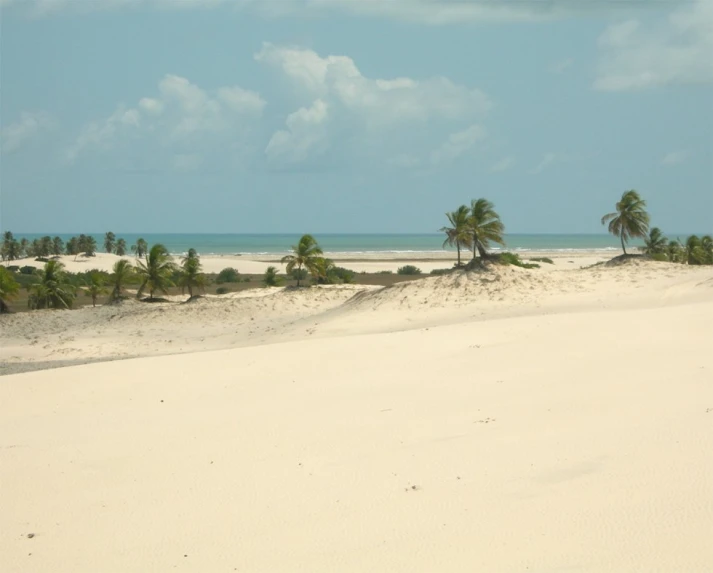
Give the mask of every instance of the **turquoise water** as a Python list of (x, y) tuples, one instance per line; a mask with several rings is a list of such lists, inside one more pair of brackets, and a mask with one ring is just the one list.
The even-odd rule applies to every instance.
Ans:
[[(201, 254), (241, 254), (250, 255), (286, 253), (299, 239), (299, 234), (152, 234), (116, 233), (117, 238), (123, 237), (130, 247), (141, 236), (150, 244), (163, 243), (173, 255), (184, 253), (190, 248), (194, 248)], [(373, 253), (384, 252), (396, 253), (429, 252), (441, 252), (444, 234), (315, 234), (316, 238), (325, 252)], [(513, 251), (546, 250), (576, 251), (597, 249), (620, 250), (620, 244), (617, 238), (607, 234), (578, 235), (512, 234), (506, 236), (506, 248)], [(101, 252), (103, 248), (103, 234), (93, 234)], [(30, 240), (41, 236), (34, 234), (16, 234), (17, 239), (24, 237)], [(72, 235), (58, 234), (65, 242)], [(632, 248), (641, 243), (632, 241)]]

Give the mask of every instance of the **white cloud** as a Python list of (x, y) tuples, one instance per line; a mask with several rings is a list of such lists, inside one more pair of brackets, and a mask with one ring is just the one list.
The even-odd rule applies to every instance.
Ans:
[(432, 165), (441, 165), (451, 163), (462, 156), (472, 151), (476, 144), (486, 138), (487, 133), (485, 129), (478, 125), (472, 125), (466, 129), (458, 132), (452, 133), (442, 145), (431, 153), (430, 160)]
[(53, 128), (54, 122), (50, 115), (45, 112), (22, 112), (19, 119), (15, 122), (3, 127), (0, 131), (0, 147), (3, 153), (11, 153), (16, 151), (43, 132)]
[(188, 79), (175, 75), (166, 75), (158, 84), (158, 97), (142, 97), (135, 108), (126, 109), (121, 106), (107, 118), (89, 123), (66, 151), (67, 162), (73, 163), (83, 152), (95, 149), (107, 149), (111, 147), (115, 139), (131, 133), (153, 133), (170, 144), (185, 146), (197, 145), (203, 135), (228, 134), (246, 121), (259, 118), (266, 104), (259, 94), (236, 86), (220, 88), (213, 94), (192, 83)]
[(668, 153), (664, 156), (662, 160), (662, 164), (668, 166), (674, 166), (682, 163), (687, 159), (688, 153), (683, 150), (679, 150)]
[(630, 20), (609, 26), (600, 37), (598, 43), (600, 52), (597, 76), (593, 88), (603, 91), (618, 91), (637, 90), (675, 84), (713, 83), (713, 2), (709, 0), (696, 0), (672, 12), (664, 22), (657, 25), (646, 25), (638, 20)]
[(538, 174), (540, 173), (552, 165), (561, 158), (556, 154), (551, 152), (547, 152), (544, 156), (542, 160), (531, 172), (533, 174)]
[(409, 78), (371, 79), (363, 76), (352, 59), (346, 56), (333, 56), (321, 57), (312, 50), (276, 46), (265, 42), (261, 51), (254, 56), (256, 60), (280, 68), (290, 79), (315, 96), (333, 100), (350, 112), (361, 115), (371, 123), (410, 121), (424, 121), (433, 117), (448, 119), (466, 118), (487, 111), (493, 105), (483, 92), (455, 84), (446, 78), (438, 77), (418, 81)]
[(302, 151), (285, 155), (293, 162), (309, 159), (311, 149), (321, 154), (329, 144), (331, 130), (342, 134), (361, 134), (364, 148), (382, 146), (387, 138), (409, 130), (425, 129), (433, 121), (461, 123), (486, 112), (493, 106), (487, 96), (481, 91), (456, 84), (446, 78), (440, 77), (421, 79), (398, 77), (386, 79), (364, 77), (352, 59), (346, 56), (332, 55), (323, 57), (308, 49), (276, 46), (267, 42), (255, 56), (256, 60), (279, 69), (287, 79), (299, 88), (300, 93), (310, 101), (320, 100), (329, 111), (329, 122), (319, 126), (319, 144), (297, 145), (296, 142), (306, 138), (306, 129), (301, 130), (302, 135), (297, 137), (291, 128), (277, 132), (271, 141), (272, 149), (282, 149), (283, 142), (290, 141)]
[(291, 164), (302, 162), (312, 155), (320, 155), (326, 151), (327, 147), (325, 124), (328, 119), (328, 105), (323, 101), (317, 98), (309, 108), (301, 108), (288, 116), (286, 122), (287, 129), (275, 132), (266, 147), (265, 152), (269, 159)]
[(497, 162), (491, 166), (491, 172), (503, 172), (508, 170), (514, 166), (515, 162), (514, 157), (505, 157)]
[(549, 72), (556, 74), (562, 74), (574, 64), (574, 58), (569, 58), (552, 63), (549, 68)]

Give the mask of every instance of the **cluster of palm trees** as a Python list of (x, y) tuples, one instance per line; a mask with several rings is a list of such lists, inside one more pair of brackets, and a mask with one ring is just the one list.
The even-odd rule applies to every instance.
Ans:
[(457, 251), (457, 260), (456, 267), (462, 267), (461, 254), (463, 250), (472, 251), (472, 257), (471, 264), (482, 263), (488, 258), (488, 250), (493, 242), (502, 245), (506, 244), (503, 237), (505, 228), (492, 203), (484, 198), (472, 200), (470, 206), (462, 205), (454, 211), (445, 213), (450, 225), (439, 229), (447, 235), (443, 245), (455, 246)]
[[(281, 262), (286, 265), (286, 272), (296, 278), (298, 288), (307, 275), (311, 275), (316, 284), (328, 284), (353, 282), (353, 272), (336, 266), (332, 260), (323, 256), (323, 251), (314, 237), (309, 234), (304, 234), (297, 244), (291, 247), (292, 253), (282, 257)], [(264, 283), (268, 286), (276, 286), (275, 279), (277, 271), (274, 267), (270, 267), (266, 273)]]
[(654, 227), (649, 230), (650, 217), (646, 209), (646, 201), (640, 196), (636, 190), (629, 190), (624, 192), (620, 200), (616, 205), (616, 211), (605, 215), (602, 219), (602, 224), (608, 224), (609, 232), (620, 238), (623, 251), (627, 256), (626, 245), (633, 236), (644, 240), (643, 253), (657, 260), (694, 265), (700, 265), (713, 264), (713, 238), (710, 234), (699, 238), (697, 235), (691, 235), (685, 241), (668, 239), (658, 227)]

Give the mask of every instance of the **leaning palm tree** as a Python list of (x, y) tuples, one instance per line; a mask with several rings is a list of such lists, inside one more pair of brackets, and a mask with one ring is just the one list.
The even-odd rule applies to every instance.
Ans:
[(124, 259), (121, 259), (113, 265), (113, 272), (110, 278), (110, 284), (112, 288), (110, 300), (114, 302), (121, 299), (123, 290), (125, 287), (131, 280), (134, 275), (134, 269), (128, 260)]
[(616, 212), (610, 213), (601, 218), (602, 225), (609, 223), (607, 231), (620, 238), (623, 251), (626, 256), (626, 243), (633, 237), (645, 237), (648, 231), (649, 221), (649, 215), (645, 209), (646, 203), (635, 190), (629, 190), (624, 192), (620, 200), (616, 205)]
[(173, 286), (171, 278), (176, 268), (165, 246), (159, 243), (152, 246), (146, 255), (144, 261), (137, 261), (136, 272), (140, 276), (142, 281), (137, 293), (137, 299), (147, 290), (149, 291), (149, 300), (152, 301), (154, 292), (159, 291), (166, 294), (168, 287)]
[(125, 239), (121, 238), (119, 238), (116, 243), (114, 250), (114, 253), (119, 256), (124, 256), (126, 253), (126, 249), (127, 247)]
[(204, 289), (206, 282), (205, 276), (202, 272), (202, 266), (200, 262), (200, 258), (194, 252), (194, 256), (188, 256), (184, 258), (181, 267), (179, 282), (183, 293), (187, 288), (189, 292), (189, 301), (193, 296), (193, 288)]
[(647, 255), (657, 255), (665, 253), (668, 242), (667, 238), (666, 238), (658, 227), (653, 227), (645, 238), (644, 240), (645, 246), (640, 249)]
[(31, 287), (32, 308), (43, 308), (68, 309), (72, 307), (75, 296), (75, 288), (69, 283), (62, 263), (56, 260), (49, 260), (40, 272), (39, 279), (39, 283)]
[(109, 292), (105, 285), (104, 277), (98, 273), (94, 272), (90, 274), (88, 284), (84, 288), (85, 292), (85, 296), (91, 297), (93, 307), (95, 307), (97, 299), (100, 295), (106, 294)]
[(0, 266), (0, 314), (10, 312), (7, 301), (17, 297), (19, 290), (19, 284), (16, 282), (12, 272), (7, 270), (4, 266)]
[(289, 275), (295, 268), (298, 270), (297, 279), (297, 286), (300, 287), (301, 271), (303, 267), (314, 276), (318, 276), (319, 272), (318, 260), (323, 253), (317, 242), (311, 234), (304, 234), (301, 238), (298, 244), (292, 247), (293, 254), (287, 255), (282, 258), (281, 262), (287, 265), (286, 270)]
[(457, 267), (461, 267), (461, 248), (470, 246), (472, 238), (469, 221), (470, 211), (466, 205), (462, 205), (455, 211), (446, 213), (450, 226), (441, 227), (440, 231), (446, 233), (446, 238), (443, 244), (443, 248), (447, 245), (456, 247), (457, 251)]
[(689, 236), (684, 244), (685, 262), (690, 265), (698, 265), (705, 264), (707, 257), (701, 239), (696, 235)]
[(685, 252), (682, 243), (677, 238), (676, 240), (670, 239), (665, 247), (665, 253), (669, 262), (681, 263), (685, 261)]
[(478, 253), (482, 262), (488, 255), (487, 250), (493, 242), (504, 246), (505, 242), (503, 236), (505, 228), (498, 213), (494, 209), (494, 205), (489, 201), (483, 198), (471, 201), (470, 215), (468, 222), (471, 244), (473, 251), (473, 261)]

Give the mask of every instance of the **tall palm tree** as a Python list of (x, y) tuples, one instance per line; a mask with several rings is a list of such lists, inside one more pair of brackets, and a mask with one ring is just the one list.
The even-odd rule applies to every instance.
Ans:
[(168, 287), (173, 286), (171, 278), (176, 268), (169, 253), (164, 245), (158, 243), (153, 245), (146, 255), (144, 261), (137, 261), (136, 273), (140, 276), (142, 281), (137, 293), (137, 299), (148, 289), (149, 293), (149, 300), (153, 300), (154, 292), (159, 291), (166, 294)]
[(16, 297), (20, 286), (15, 280), (12, 272), (7, 270), (4, 266), (0, 266), (0, 313), (5, 313), (10, 312), (7, 301)]
[(182, 287), (182, 293), (187, 288), (189, 292), (189, 298), (193, 298), (193, 288), (199, 288), (203, 290), (206, 282), (205, 277), (202, 273), (202, 266), (199, 258), (193, 249), (193, 257), (189, 250), (189, 256), (183, 258), (181, 268), (181, 272), (178, 285)]
[(119, 238), (116, 243), (114, 251), (115, 254), (119, 256), (125, 256), (127, 247), (125, 239), (121, 238)]
[(56, 260), (49, 260), (40, 272), (40, 282), (29, 287), (30, 293), (28, 304), (31, 308), (43, 308), (68, 309), (72, 307), (75, 296), (75, 288), (69, 283), (62, 263)]
[(461, 267), (461, 248), (470, 246), (472, 238), (469, 221), (470, 211), (466, 205), (462, 205), (455, 211), (446, 213), (450, 226), (441, 227), (440, 231), (446, 233), (446, 238), (443, 244), (443, 248), (447, 245), (456, 247), (457, 251), (457, 266)]
[(130, 282), (134, 275), (134, 269), (128, 260), (124, 259), (121, 259), (113, 264), (113, 272), (110, 279), (110, 284), (112, 288), (110, 299), (113, 301), (119, 301), (122, 297), (122, 292), (126, 285)]
[(115, 247), (116, 238), (114, 232), (106, 232), (104, 240), (104, 247), (106, 252), (110, 254), (114, 251)]
[(687, 239), (684, 245), (685, 258), (685, 262), (690, 265), (698, 265), (705, 264), (706, 260), (706, 253), (703, 247), (701, 239), (696, 235), (690, 235)]
[(701, 239), (701, 247), (705, 255), (705, 264), (713, 264), (713, 236), (709, 235), (704, 235)]
[(105, 294), (109, 292), (105, 285), (104, 277), (98, 273), (90, 273), (88, 284), (84, 287), (85, 295), (92, 298), (93, 307), (95, 307), (97, 299), (100, 295)]
[(505, 228), (498, 213), (494, 209), (494, 204), (483, 198), (471, 201), (470, 215), (468, 222), (473, 252), (473, 261), (476, 257), (476, 253), (480, 255), (481, 260), (487, 258), (487, 250), (493, 242), (504, 246), (505, 242), (503, 236)]
[(54, 236), (52, 243), (52, 254), (56, 256), (60, 256), (64, 250), (64, 241), (58, 236)]
[(666, 255), (669, 262), (673, 262), (678, 263), (684, 262), (685, 256), (684, 250), (680, 240), (676, 239), (677, 240), (670, 239), (666, 245), (665, 250)]
[(616, 205), (616, 212), (610, 213), (601, 218), (602, 225), (609, 223), (608, 227), (608, 231), (612, 234), (620, 238), (622, 247), (626, 256), (626, 244), (631, 237), (645, 237), (648, 231), (649, 221), (649, 215), (645, 209), (646, 203), (635, 190), (629, 190), (624, 192), (620, 200)]
[(319, 272), (319, 264), (317, 259), (324, 253), (312, 235), (306, 234), (301, 237), (299, 242), (296, 246), (292, 246), (293, 254), (287, 255), (282, 258), (281, 262), (287, 265), (286, 270), (289, 275), (295, 268), (298, 269), (297, 287), (300, 287), (301, 271), (303, 267), (307, 270), (314, 276), (318, 276)]
[(6, 231), (3, 235), (3, 242), (0, 251), (3, 260), (15, 260), (20, 258), (20, 244), (14, 237), (12, 232)]
[(135, 244), (131, 246), (131, 251), (135, 254), (137, 258), (143, 257), (148, 251), (148, 244), (143, 238), (139, 238)]
[(661, 230), (657, 227), (652, 227), (644, 241), (645, 245), (642, 249), (643, 252), (648, 255), (656, 255), (665, 253), (668, 242), (667, 238), (663, 234)]

